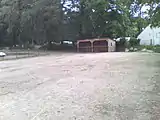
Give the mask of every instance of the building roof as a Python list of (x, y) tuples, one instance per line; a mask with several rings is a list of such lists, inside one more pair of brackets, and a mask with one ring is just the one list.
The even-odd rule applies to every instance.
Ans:
[[(105, 41), (111, 40), (113, 39), (106, 38), (93, 38), (95, 39), (91, 39), (79, 40), (76, 42), (87, 42), (98, 41), (102, 41), (107, 40)], [(113, 41), (114, 41), (115, 40), (113, 40)]]
[(145, 45), (160, 45), (160, 27), (151, 27), (151, 25), (148, 25), (138, 36), (137, 38), (140, 39), (140, 44)]
[(138, 36), (137, 38), (141, 39), (142, 38), (145, 36), (148, 37), (145, 35), (151, 36), (153, 33), (158, 32), (160, 33), (160, 27), (151, 27), (151, 25), (148, 25)]

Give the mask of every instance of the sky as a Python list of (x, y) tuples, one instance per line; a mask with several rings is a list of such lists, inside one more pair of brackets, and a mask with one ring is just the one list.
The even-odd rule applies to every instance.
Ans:
[[(141, 17), (144, 18), (150, 16), (146, 13), (144, 12), (147, 12), (150, 8), (151, 7), (147, 6), (144, 5), (141, 10), (142, 14), (143, 13)], [(137, 17), (138, 17), (138, 13), (139, 15), (138, 11), (137, 14), (136, 12), (134, 16)]]
[[(72, 4), (72, 2), (71, 1), (67, 1), (64, 6), (64, 7), (69, 9)], [(75, 11), (79, 10), (76, 8), (71, 9), (74, 11)], [(77, 4), (78, 4), (78, 3), (77, 2)]]

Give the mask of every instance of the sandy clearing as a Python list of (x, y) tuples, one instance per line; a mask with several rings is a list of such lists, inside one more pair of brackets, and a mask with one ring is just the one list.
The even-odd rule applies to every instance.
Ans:
[(159, 120), (160, 116), (160, 89), (158, 88), (160, 84), (159, 67), (159, 61), (160, 59), (159, 54), (139, 53), (98, 53), (96, 54), (64, 54), (41, 57), (17, 60), (0, 62), (0, 120), (108, 120)]

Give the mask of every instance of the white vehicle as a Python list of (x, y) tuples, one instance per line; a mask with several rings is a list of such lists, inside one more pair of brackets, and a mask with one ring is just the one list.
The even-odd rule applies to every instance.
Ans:
[(0, 57), (5, 57), (7, 55), (3, 52), (0, 52)]

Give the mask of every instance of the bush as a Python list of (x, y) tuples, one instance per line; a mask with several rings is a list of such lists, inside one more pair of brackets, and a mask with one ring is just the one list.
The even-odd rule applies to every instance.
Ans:
[(125, 52), (126, 45), (126, 41), (125, 38), (121, 38), (119, 42), (118, 40), (116, 43), (116, 51), (119, 52)]
[(131, 37), (129, 41), (129, 46), (134, 48), (135, 47), (136, 47), (140, 45), (140, 39), (135, 38)]
[(126, 37), (122, 37), (118, 43), (117, 41), (116, 47), (118, 48), (117, 52), (118, 50), (119, 52), (119, 48), (123, 48), (124, 52), (126, 47), (127, 48), (128, 48), (130, 52), (138, 51), (138, 50), (140, 43), (140, 39), (139, 39), (132, 37), (129, 39), (124, 38)]
[(140, 50), (144, 49), (154, 51), (152, 52), (160, 53), (160, 45), (153, 46), (151, 45), (142, 45), (144, 46), (140, 46), (139, 49)]
[(122, 37), (119, 42), (119, 44), (123, 45), (124, 47), (126, 44), (126, 39), (123, 37)]
[(154, 49), (155, 46), (149, 45), (143, 45), (139, 48), (144, 49), (151, 50), (155, 50)]
[(154, 48), (154, 52), (160, 53), (160, 46), (155, 46)]

